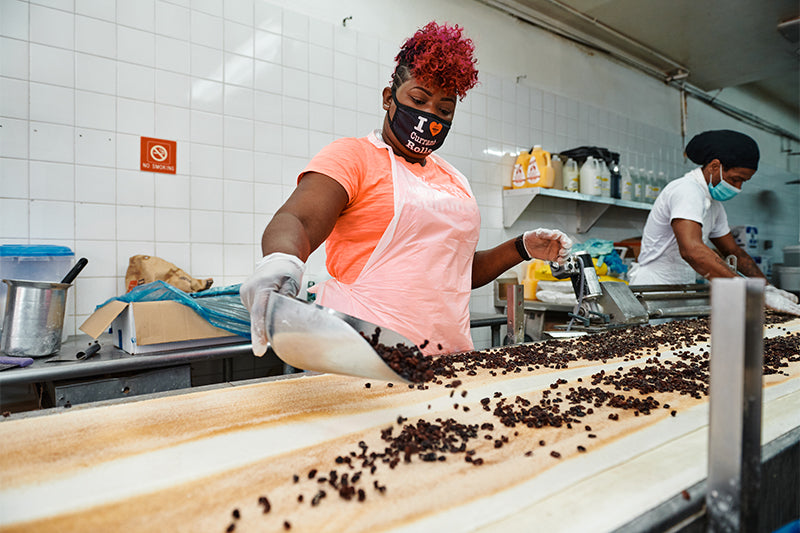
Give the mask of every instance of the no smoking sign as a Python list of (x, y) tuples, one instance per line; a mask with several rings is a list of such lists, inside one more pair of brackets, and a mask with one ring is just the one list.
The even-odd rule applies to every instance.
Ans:
[(176, 141), (172, 141), (146, 137), (141, 137), (140, 160), (141, 170), (145, 171), (176, 174)]

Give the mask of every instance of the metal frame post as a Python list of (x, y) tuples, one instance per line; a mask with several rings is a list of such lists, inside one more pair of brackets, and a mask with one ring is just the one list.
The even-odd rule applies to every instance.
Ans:
[(758, 524), (758, 495), (761, 479), (761, 441), (764, 302), (764, 279), (725, 278), (711, 280), (711, 321), (710, 400), (707, 509), (708, 517), (708, 532), (756, 531)]
[(525, 338), (525, 322), (524, 299), (524, 286), (520, 284), (509, 284), (507, 287), (507, 338), (511, 344), (519, 344), (524, 342)]

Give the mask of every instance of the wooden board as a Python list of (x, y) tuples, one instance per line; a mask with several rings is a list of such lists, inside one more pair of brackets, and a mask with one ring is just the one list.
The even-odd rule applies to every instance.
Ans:
[[(670, 392), (649, 394), (660, 403), (649, 415), (603, 405), (571, 427), (505, 427), (492, 412), (501, 397), (512, 404), (517, 396), (533, 403), (585, 385), (602, 370), (609, 374), (647, 365), (647, 360), (677, 361), (683, 351), (701, 353), (709, 348), (702, 339), (680, 349), (618, 349), (603, 361), (571, 360), (563, 368), (533, 367), (516, 372), (484, 369), (471, 376), (459, 373), (460, 386), (452, 389), (453, 377), (421, 389), (357, 379), (330, 375), (318, 375), (191, 392), (179, 395), (52, 410), (43, 416), (13, 417), (0, 422), (0, 531), (225, 531), (233, 523), (236, 531), (281, 531), (287, 521), (293, 531), (525, 531), (535, 524), (542, 532), (562, 529), (607, 531), (619, 526), (706, 477), (708, 400)], [(436, 423), (436, 418), (466, 424), (493, 423), (493, 430), (481, 430), (466, 446), (485, 462), (480, 467), (466, 461), (464, 453), (442, 453), (445, 459), (426, 463), (416, 454), (392, 468), (377, 460), (374, 475), (353, 459), (353, 470), (336, 460), (361, 451), (359, 442), (370, 451), (381, 452), (389, 445), (380, 432), (391, 426), (396, 436), (404, 426), (421, 420)], [(800, 364), (798, 360), (781, 369), (782, 373), (765, 376), (763, 443), (800, 426)], [(363, 474), (356, 486), (364, 490), (364, 501), (342, 499), (331, 485), (317, 480), (333, 471)], [(800, 319), (767, 328), (766, 337), (793, 338), (800, 334)], [(563, 353), (580, 353), (580, 339), (560, 347)], [(266, 515), (258, 499), (267, 496), (272, 510)], [(310, 503), (322, 488), (327, 493), (316, 506)], [(312, 469), (319, 471), (315, 479), (307, 477)]]

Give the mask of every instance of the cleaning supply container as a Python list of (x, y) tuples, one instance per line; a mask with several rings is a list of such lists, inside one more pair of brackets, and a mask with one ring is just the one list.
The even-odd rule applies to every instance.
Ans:
[(526, 185), (529, 187), (537, 187), (552, 188), (554, 181), (554, 170), (551, 163), (551, 154), (543, 149), (541, 145), (535, 145), (531, 151), (526, 174)]
[[(0, 245), (0, 279), (59, 282), (70, 269), (74, 262), (74, 253), (69, 247), (54, 245)], [(6, 304), (8, 285), (0, 281), (0, 325), (4, 324), (3, 320)], [(66, 303), (66, 308), (70, 309), (72, 305), (72, 295)], [(64, 339), (68, 336), (65, 331)]]
[(517, 157), (512, 172), (512, 188), (514, 189), (526, 187), (526, 173), (529, 162), (531, 158), (531, 151), (521, 151)]
[(7, 286), (7, 301), (3, 324), (3, 335), (0, 341), (0, 351), (10, 356), (45, 356), (59, 351), (62, 340), (62, 333), (66, 306), (67, 290), (72, 285), (63, 283), (2, 279)]

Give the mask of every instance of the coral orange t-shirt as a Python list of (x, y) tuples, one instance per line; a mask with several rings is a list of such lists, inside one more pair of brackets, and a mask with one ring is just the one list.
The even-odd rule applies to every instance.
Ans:
[[(326, 241), (326, 266), (330, 275), (343, 283), (352, 283), (356, 280), (394, 216), (394, 198), (390, 156), (388, 149), (376, 147), (367, 137), (338, 139), (321, 150), (309, 163), (298, 177), (298, 183), (308, 171), (321, 173), (335, 180), (343, 186), (348, 196), (348, 202), (338, 219), (333, 230)], [(432, 186), (463, 198), (471, 197), (458, 179), (447, 170), (436, 156), (428, 156), (424, 166), (417, 163), (411, 163), (400, 157), (395, 157), (396, 164), (402, 164), (416, 176)]]

